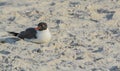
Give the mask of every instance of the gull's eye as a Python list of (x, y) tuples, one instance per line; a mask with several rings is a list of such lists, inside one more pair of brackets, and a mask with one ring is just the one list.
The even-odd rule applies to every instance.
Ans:
[(43, 25), (42, 23), (42, 27), (45, 27), (44, 23)]

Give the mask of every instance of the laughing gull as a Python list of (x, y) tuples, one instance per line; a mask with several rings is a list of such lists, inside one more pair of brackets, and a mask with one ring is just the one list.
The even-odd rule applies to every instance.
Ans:
[(39, 43), (37, 44), (42, 43), (44, 43), (49, 42), (51, 38), (51, 34), (48, 28), (47, 23), (43, 22), (40, 22), (36, 28), (27, 28), (26, 30), (19, 33), (13, 32), (7, 32), (17, 37), (26, 41), (34, 42), (35, 43)]

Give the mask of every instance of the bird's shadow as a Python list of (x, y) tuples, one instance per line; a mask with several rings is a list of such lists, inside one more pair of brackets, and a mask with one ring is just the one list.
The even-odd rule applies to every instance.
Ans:
[(0, 43), (8, 43), (12, 44), (17, 43), (15, 42), (20, 40), (20, 38), (14, 37), (7, 37), (5, 38), (0, 38)]

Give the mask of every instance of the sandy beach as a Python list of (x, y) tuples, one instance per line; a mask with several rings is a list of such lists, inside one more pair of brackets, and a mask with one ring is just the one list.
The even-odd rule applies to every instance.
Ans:
[(120, 71), (120, 0), (0, 0), (0, 37), (3, 38), (10, 37), (14, 37), (6, 32), (9, 31), (14, 31), (18, 33), (24, 30), (29, 27), (34, 27), (40, 22), (46, 22), (50, 31), (52, 35), (52, 39), (49, 43), (39, 44), (34, 43), (25, 41), (23, 40), (18, 41), (15, 43), (0, 43), (0, 71)]

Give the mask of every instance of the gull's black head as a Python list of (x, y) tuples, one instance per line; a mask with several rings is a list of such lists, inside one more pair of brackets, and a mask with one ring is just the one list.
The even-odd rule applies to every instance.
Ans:
[(40, 22), (37, 27), (36, 30), (42, 31), (47, 29), (47, 23), (43, 22)]

